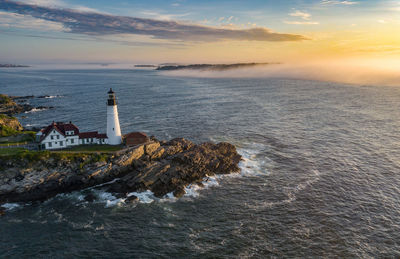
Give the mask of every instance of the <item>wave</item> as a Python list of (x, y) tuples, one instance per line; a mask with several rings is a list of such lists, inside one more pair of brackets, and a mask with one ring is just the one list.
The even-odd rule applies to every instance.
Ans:
[(38, 98), (50, 99), (57, 98), (65, 97), (62, 95), (45, 95), (41, 96), (36, 97)]
[(9, 211), (14, 210), (21, 207), (23, 205), (16, 203), (4, 203), (6, 204), (2, 204), (0, 207), (2, 207), (6, 210)]
[(49, 108), (34, 108), (28, 111), (25, 111), (26, 114), (31, 113), (33, 113), (43, 111), (51, 109)]

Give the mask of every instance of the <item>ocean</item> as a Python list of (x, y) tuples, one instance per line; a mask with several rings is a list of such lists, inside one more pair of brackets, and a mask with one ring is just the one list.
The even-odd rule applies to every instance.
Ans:
[[(183, 137), (197, 143), (226, 141), (236, 145), (242, 157), (241, 173), (209, 179), (203, 188), (188, 186), (186, 195), (179, 200), (172, 197), (155, 198), (151, 192), (139, 193), (140, 202), (129, 205), (107, 193), (91, 189), (57, 196), (43, 203), (23, 204), (7, 204), (6, 216), (0, 217), (0, 257), (11, 258), (242, 258), (289, 258), (296, 257), (353, 258), (400, 257), (400, 87), (349, 85), (335, 83), (277, 78), (211, 78), (171, 76), (167, 73), (151, 70), (108, 69), (74, 70), (39, 70), (21, 69), (0, 69), (0, 92), (11, 95), (48, 95), (53, 98), (34, 98), (27, 101), (34, 106), (55, 106), (52, 110), (35, 111), (17, 116), (24, 126), (45, 126), (54, 121), (71, 121), (84, 131), (106, 132), (106, 98), (110, 86), (116, 92), (122, 133), (141, 131), (161, 139)], [(99, 199), (91, 204), (82, 199), (87, 192), (94, 192)]]

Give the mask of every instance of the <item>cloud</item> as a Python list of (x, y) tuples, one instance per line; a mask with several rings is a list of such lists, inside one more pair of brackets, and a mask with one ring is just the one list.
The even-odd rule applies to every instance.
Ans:
[(302, 19), (301, 21), (290, 21), (286, 20), (283, 22), (287, 24), (298, 25), (315, 25), (319, 24), (319, 22), (311, 21), (311, 14), (301, 11), (297, 10), (289, 14), (289, 16), (296, 17), (298, 17)]
[(178, 18), (187, 16), (191, 14), (192, 13), (176, 14), (164, 14), (152, 11), (142, 11), (141, 14), (145, 16), (160, 20), (165, 20), (170, 21)]
[(311, 16), (311, 14), (305, 12), (299, 11), (298, 10), (294, 12), (289, 14), (291, 16), (295, 17), (299, 17), (305, 20), (310, 20)]
[[(41, 39), (64, 40), (76, 41), (99, 42), (103, 42), (118, 43), (122, 45), (137, 47), (158, 47), (162, 46), (164, 47), (168, 46), (169, 49), (174, 48), (180, 48), (188, 46), (184, 43), (180, 42), (154, 42), (142, 41), (125, 39), (121, 37), (113, 39), (101, 37), (85, 37), (87, 36), (79, 37), (68, 37), (54, 36), (38, 34), (33, 34), (13, 32), (4, 31), (0, 30), (1, 35), (7, 35), (21, 37), (36, 38)], [(7, 27), (6, 25), (2, 27)]]
[(318, 25), (319, 23), (320, 22), (306, 21), (285, 21), (283, 22), (287, 24), (298, 25)]
[(19, 2), (32, 5), (43, 6), (57, 8), (72, 8), (78, 11), (87, 12), (100, 12), (99, 10), (91, 8), (85, 6), (77, 5), (70, 5), (61, 0), (20, 0)]
[(35, 5), (5, 0), (0, 0), (0, 9), (2, 10), (62, 24), (66, 31), (72, 33), (97, 36), (106, 35), (127, 34), (148, 35), (158, 39), (197, 41), (239, 40), (254, 41), (298, 41), (307, 40), (305, 36), (294, 34), (287, 34), (274, 32), (267, 28), (235, 29), (230, 29), (191, 24), (187, 24), (175, 21), (170, 21), (111, 15), (100, 13), (69, 9), (62, 9), (46, 6)]
[(50, 22), (42, 19), (38, 19), (30, 17), (26, 17), (23, 15), (13, 13), (9, 13), (0, 11), (0, 27), (7, 28), (14, 27), (12, 28), (27, 29), (32, 29), (44, 31), (66, 31), (67, 29), (63, 27), (63, 25), (59, 23), (55, 22)]
[(334, 5), (354, 5), (359, 4), (359, 2), (353, 1), (347, 1), (331, 0), (324, 0), (320, 3), (322, 4), (329, 5), (329, 4)]

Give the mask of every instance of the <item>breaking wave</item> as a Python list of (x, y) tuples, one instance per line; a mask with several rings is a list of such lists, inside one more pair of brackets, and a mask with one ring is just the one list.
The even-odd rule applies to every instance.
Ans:
[(26, 111), (23, 113), (29, 114), (30, 113), (34, 113), (42, 111), (48, 110), (51, 108), (34, 108), (28, 111)]

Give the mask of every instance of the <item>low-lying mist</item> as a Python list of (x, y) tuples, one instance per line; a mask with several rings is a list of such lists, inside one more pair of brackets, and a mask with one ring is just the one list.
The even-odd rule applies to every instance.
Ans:
[(392, 86), (400, 86), (400, 62), (396, 61), (328, 61), (326, 62), (317, 62), (290, 64), (277, 64), (263, 65), (247, 68), (236, 68), (220, 71), (222, 70), (194, 69), (161, 72), (165, 75), (173, 76), (194, 77), (223, 78), (283, 78), (324, 81), (363, 85)]

